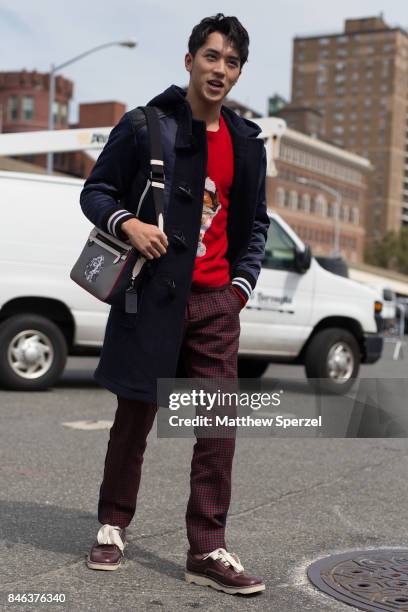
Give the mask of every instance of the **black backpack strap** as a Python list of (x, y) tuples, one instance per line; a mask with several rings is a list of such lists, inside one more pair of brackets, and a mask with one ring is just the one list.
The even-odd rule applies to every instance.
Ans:
[[(163, 231), (164, 227), (164, 192), (165, 180), (163, 156), (159, 115), (159, 110), (151, 106), (149, 107), (139, 107), (130, 112), (130, 117), (134, 132), (141, 127), (145, 120), (147, 124), (149, 143), (150, 165), (150, 176), (148, 180), (152, 188), (153, 196), (158, 227)], [(144, 264), (146, 261), (145, 256), (139, 255), (132, 269), (130, 283), (125, 295), (125, 311), (128, 313), (136, 313), (138, 308), (137, 288), (145, 268)]]
[(164, 191), (165, 181), (163, 155), (159, 117), (165, 114), (152, 106), (146, 106), (144, 107), (138, 107), (129, 113), (134, 131), (141, 127), (141, 124), (147, 124), (149, 142), (150, 158), (150, 174), (149, 181), (152, 188), (157, 224), (162, 231), (164, 226)]

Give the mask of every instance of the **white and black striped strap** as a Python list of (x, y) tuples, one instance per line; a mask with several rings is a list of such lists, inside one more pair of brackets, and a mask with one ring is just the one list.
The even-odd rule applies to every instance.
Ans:
[(163, 153), (161, 137), (160, 124), (157, 109), (152, 106), (139, 107), (145, 113), (148, 131), (150, 154), (150, 178), (158, 227), (163, 231), (164, 223), (164, 197), (165, 177), (164, 170)]

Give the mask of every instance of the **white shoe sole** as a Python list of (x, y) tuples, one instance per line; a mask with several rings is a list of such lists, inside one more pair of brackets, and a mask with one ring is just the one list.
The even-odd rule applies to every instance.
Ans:
[(116, 564), (97, 563), (90, 561), (89, 556), (87, 556), (86, 561), (87, 567), (94, 570), (101, 570), (112, 571), (116, 570), (120, 567), (122, 563), (122, 559)]
[(215, 589), (223, 592), (229, 594), (249, 594), (266, 590), (265, 589), (265, 584), (263, 583), (257, 585), (246, 587), (228, 587), (221, 584), (211, 578), (189, 572), (185, 572), (185, 580), (189, 583), (194, 583), (201, 586), (209, 586)]

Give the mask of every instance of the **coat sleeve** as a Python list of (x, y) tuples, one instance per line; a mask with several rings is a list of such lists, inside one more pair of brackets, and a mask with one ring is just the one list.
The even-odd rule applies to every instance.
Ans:
[(130, 218), (136, 218), (133, 214), (120, 206), (120, 200), (130, 188), (134, 177), (139, 167), (139, 152), (136, 137), (127, 112), (112, 130), (107, 141), (90, 174), (84, 185), (83, 189), (80, 195), (80, 205), (85, 216), (98, 228), (123, 240), (128, 238), (120, 229), (122, 224)]
[(264, 147), (260, 168), (257, 197), (257, 203), (252, 231), (250, 239), (246, 253), (237, 261), (234, 267), (232, 280), (232, 284), (243, 299), (244, 303), (248, 300), (256, 284), (261, 268), (264, 257), (267, 234), (270, 222), (267, 212), (265, 185), (266, 175), (266, 151)]

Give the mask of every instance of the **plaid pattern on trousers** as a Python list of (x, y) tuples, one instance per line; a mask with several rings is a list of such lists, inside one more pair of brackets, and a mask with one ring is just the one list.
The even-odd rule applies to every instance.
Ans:
[[(239, 314), (242, 303), (230, 284), (219, 288), (192, 288), (186, 309), (180, 357), (185, 374), (190, 378), (237, 378), (237, 359), (240, 329)], [(134, 516), (147, 437), (153, 425), (158, 406), (118, 397), (118, 405), (108, 444), (98, 506), (98, 521), (126, 528)], [(190, 477), (190, 495), (187, 506), (186, 517), (187, 536), (191, 553), (207, 553), (219, 547), (226, 548), (225, 529), (231, 494), (231, 476), (236, 437), (217, 437), (208, 438), (198, 436), (194, 446)]]

